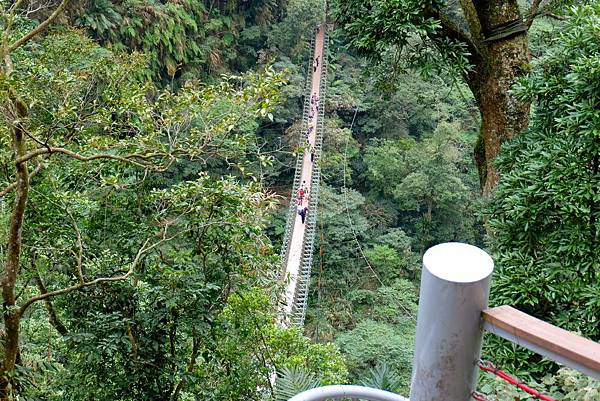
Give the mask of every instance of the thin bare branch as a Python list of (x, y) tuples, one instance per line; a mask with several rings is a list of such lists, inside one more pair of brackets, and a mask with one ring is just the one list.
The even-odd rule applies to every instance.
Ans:
[(67, 209), (65, 210), (71, 221), (76, 235), (76, 239), (78, 250), (75, 255), (76, 259), (76, 274), (80, 281), (80, 283), (84, 283), (85, 281), (83, 274), (83, 268), (82, 264), (83, 258), (83, 248), (82, 237), (81, 232), (77, 223), (71, 212)]
[(563, 15), (559, 15), (554, 13), (545, 11), (540, 11), (542, 12), (538, 13), (538, 16), (542, 16), (550, 18), (561, 21), (564, 21), (568, 19), (568, 17)]
[(529, 26), (528, 24), (528, 28), (535, 18), (540, 17), (546, 17), (554, 19), (560, 21), (564, 21), (568, 19), (568, 17), (563, 15), (559, 15), (551, 12), (543, 10), (539, 10), (534, 16), (529, 18), (528, 20)]
[(7, 12), (9, 15), (13, 16), (15, 12), (20, 6), (23, 1), (24, 0), (16, 0), (11, 6)]
[[(48, 314), (48, 318), (49, 322), (61, 335), (65, 336), (68, 332), (66, 328), (59, 318), (55, 311), (52, 303), (50, 299), (45, 299), (44, 301)], [(36, 273), (35, 280), (37, 284), (38, 290), (43, 294), (48, 292), (39, 273)]]
[(8, 51), (10, 53), (29, 41), (48, 27), (64, 10), (69, 2), (69, 0), (62, 0), (60, 4), (50, 16), (35, 28), (13, 43), (9, 46)]
[(26, 133), (28, 137), (38, 144), (42, 146), (48, 147), (49, 146), (47, 142), (42, 141), (36, 137), (23, 127), (20, 128)]
[(533, 0), (530, 8), (526, 14), (525, 23), (528, 29), (530, 28), (535, 18), (542, 16), (551, 18), (562, 21), (567, 19), (567, 17), (560, 15), (556, 14), (549, 10), (551, 1), (547, 0)]
[(36, 8), (31, 8), (32, 6), (30, 5), (27, 10), (26, 15), (26, 17), (30, 18), (30, 15), (34, 14), (42, 10), (47, 9), (51, 7), (51, 1), (47, 1), (46, 3), (41, 4)]

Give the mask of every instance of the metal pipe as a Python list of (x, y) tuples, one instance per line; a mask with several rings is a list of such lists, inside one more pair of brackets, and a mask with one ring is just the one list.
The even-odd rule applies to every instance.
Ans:
[(371, 401), (409, 401), (408, 399), (400, 395), (383, 390), (360, 386), (352, 385), (329, 385), (308, 390), (297, 395), (288, 400), (291, 401), (315, 401), (334, 400), (352, 398)]
[(493, 262), (489, 255), (477, 247), (460, 243), (444, 243), (431, 248), (424, 254), (420, 293), (410, 399), (412, 401), (466, 401), (471, 399), (471, 394), (475, 389), (478, 371), (477, 364), (480, 355), (483, 332), (481, 320), (481, 311), (487, 307)]

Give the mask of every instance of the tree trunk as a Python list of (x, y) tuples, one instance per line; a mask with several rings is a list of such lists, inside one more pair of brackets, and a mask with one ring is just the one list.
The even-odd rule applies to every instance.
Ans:
[(527, 127), (529, 119), (529, 103), (519, 101), (511, 94), (510, 90), (516, 79), (524, 74), (529, 61), (526, 38), (521, 40), (508, 40), (498, 45), (494, 52), (499, 55), (495, 58), (475, 67), (474, 80), (469, 82), (477, 100), (482, 119), (479, 138), (475, 151), (475, 155), (479, 171), (481, 187), (484, 194), (488, 194), (498, 181), (498, 174), (493, 165), (493, 161), (500, 151), (501, 145), (507, 140), (512, 138)]
[(433, 200), (429, 199), (428, 201), (427, 199), (427, 208), (426, 219), (429, 225), (431, 225), (432, 221), (432, 220)]
[[(596, 222), (597, 220), (598, 211), (597, 196), (600, 184), (600, 154), (597, 150), (592, 160), (592, 177), (595, 178), (596, 185), (592, 189), (592, 195), (590, 198), (590, 203), (589, 207), (590, 211), (589, 226), (592, 231), (591, 233), (592, 243), (591, 249), (600, 250), (600, 244), (598, 243), (600, 239), (600, 233)], [(587, 273), (588, 273), (587, 282), (589, 285), (593, 285), (594, 281), (597, 280), (597, 274), (594, 264), (590, 264)], [(595, 140), (596, 144), (600, 145), (600, 138), (596, 136)]]
[[(499, 152), (502, 144), (521, 132), (529, 123), (529, 103), (519, 101), (511, 92), (511, 88), (518, 78), (526, 74), (529, 69), (530, 53), (529, 53), (527, 32), (516, 29), (506, 31), (506, 36), (494, 39), (482, 40), (501, 26), (521, 18), (517, 2), (512, 0), (474, 1), (474, 13), (465, 12), (469, 23), (471, 35), (479, 52), (472, 56), (473, 70), (468, 74), (467, 81), (478, 104), (482, 120), (478, 142), (475, 151), (475, 157), (478, 165), (481, 187), (484, 194), (488, 194), (498, 181), (499, 176), (492, 164)], [(463, 8), (467, 7), (463, 2)]]
[[(7, 250), (2, 279), (3, 313), (5, 332), (4, 354), (0, 374), (0, 401), (8, 401), (10, 396), (9, 390), (16, 388), (7, 374), (15, 370), (19, 349), (20, 312), (16, 306), (15, 289), (20, 263), (22, 239), (22, 230), (28, 197), (29, 183), (29, 175), (26, 162), (16, 163), (16, 178), (15, 197), (10, 220), (10, 225), (7, 237)], [(26, 153), (26, 142), (25, 133), (17, 124), (11, 131), (12, 143), (15, 154), (15, 160)], [(27, 106), (15, 95), (11, 93), (11, 105), (13, 109), (15, 120), (21, 120), (27, 117)]]

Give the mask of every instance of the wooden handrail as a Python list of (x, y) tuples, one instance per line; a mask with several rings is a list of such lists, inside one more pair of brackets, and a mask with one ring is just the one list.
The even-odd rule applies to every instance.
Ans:
[(525, 347), (593, 377), (600, 378), (600, 344), (545, 322), (520, 311), (510, 306), (505, 305), (484, 310), (482, 314), (485, 329), (512, 342)]

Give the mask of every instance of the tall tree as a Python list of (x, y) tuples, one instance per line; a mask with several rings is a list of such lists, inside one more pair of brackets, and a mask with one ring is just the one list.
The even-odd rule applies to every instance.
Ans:
[(390, 65), (396, 70), (406, 59), (412, 65), (425, 62), (427, 70), (442, 60), (454, 71), (460, 73), (469, 86), (477, 102), (482, 119), (479, 139), (475, 152), (483, 192), (488, 193), (498, 180), (498, 175), (491, 163), (500, 151), (501, 144), (523, 130), (528, 124), (529, 102), (518, 99), (509, 91), (515, 80), (528, 71), (530, 58), (527, 32), (536, 16), (546, 15), (552, 1), (534, 0), (525, 14), (525, 21), (517, 0), (461, 0), (457, 6), (438, 0), (400, 2), (393, 0), (345, 1), (334, 1), (333, 15), (348, 36), (351, 45), (361, 53), (380, 63)]
[[(218, 85), (201, 87), (190, 82), (180, 92), (158, 91), (142, 76), (146, 60), (138, 54), (126, 55), (107, 51), (79, 33), (66, 30), (46, 36), (46, 29), (62, 12), (69, 1), (65, 0), (39, 25), (22, 16), (28, 11), (20, 9), (21, 1), (0, 5), (0, 23), (3, 28), (0, 46), (0, 131), (1, 198), (6, 200), (11, 214), (4, 216), (0, 248), (3, 257), (1, 282), (3, 303), (2, 362), (0, 369), (0, 400), (7, 400), (19, 393), (20, 335), (22, 322), (31, 307), (42, 300), (45, 304), (58, 297), (117, 282), (136, 283), (138, 270), (147, 257), (173, 241), (193, 234), (198, 242), (208, 227), (226, 225), (217, 212), (208, 212), (204, 221), (187, 221), (186, 216), (202, 218), (199, 209), (208, 202), (202, 195), (206, 178), (184, 183), (160, 195), (137, 197), (152, 200), (157, 209), (135, 218), (133, 226), (123, 223), (114, 227), (127, 233), (128, 243), (111, 262), (105, 258), (106, 243), (97, 248), (93, 242), (104, 237), (92, 234), (93, 223), (90, 218), (102, 205), (98, 202), (107, 187), (112, 194), (144, 183), (149, 175), (170, 171), (181, 159), (206, 165), (208, 159), (217, 164), (235, 163), (248, 149), (256, 119), (267, 116), (276, 102), (279, 78), (265, 80), (254, 75), (226, 80)], [(36, 246), (35, 232), (57, 226), (47, 255)], [(34, 197), (52, 191), (46, 199), (54, 205), (42, 211)], [(247, 199), (259, 200), (260, 193), (251, 193)], [(62, 241), (66, 226), (69, 240)], [(243, 195), (231, 202), (245, 202)], [(231, 215), (235, 223), (244, 220)], [(221, 199), (215, 204), (223, 204), (227, 199)], [(224, 193), (230, 185), (224, 182)]]

